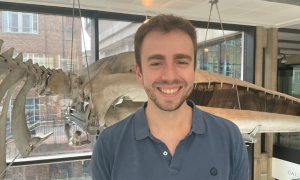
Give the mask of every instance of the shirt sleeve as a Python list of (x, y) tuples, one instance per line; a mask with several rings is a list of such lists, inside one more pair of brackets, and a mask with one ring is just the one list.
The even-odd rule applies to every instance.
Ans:
[(103, 136), (101, 136), (102, 132), (98, 138), (93, 150), (91, 161), (92, 176), (93, 180), (111, 180), (110, 161), (108, 152), (103, 139)]
[(235, 164), (234, 170), (235, 174), (234, 175), (233, 180), (248, 180), (249, 178), (249, 165), (248, 154), (245, 143), (241, 135), (240, 131), (239, 131), (235, 145), (237, 147), (233, 147), (236, 149), (234, 157), (234, 166)]

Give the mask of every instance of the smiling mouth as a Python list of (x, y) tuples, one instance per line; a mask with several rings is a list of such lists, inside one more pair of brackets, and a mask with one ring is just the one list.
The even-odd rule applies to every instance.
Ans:
[(162, 92), (166, 94), (171, 94), (175, 93), (181, 89), (182, 87), (175, 88), (171, 89), (166, 89), (158, 87), (157, 89)]

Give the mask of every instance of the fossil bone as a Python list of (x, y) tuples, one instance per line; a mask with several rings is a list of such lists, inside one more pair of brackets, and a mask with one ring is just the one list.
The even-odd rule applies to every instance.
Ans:
[(68, 140), (70, 146), (73, 147), (80, 147), (90, 143), (92, 143), (88, 140), (81, 141), (81, 131), (77, 131), (73, 134), (69, 124), (65, 124), (65, 133)]
[[(0, 116), (0, 152), (5, 152), (6, 144), (5, 145), (6, 135), (6, 122), (7, 114), (10, 102), (10, 99), (15, 89), (20, 81), (22, 81), (22, 79), (20, 79), (19, 82), (16, 82), (15, 85), (11, 86), (6, 95), (3, 106), (2, 112)], [(6, 167), (6, 154), (4, 153), (0, 153), (0, 174)], [(0, 179), (4, 179), (5, 175), (4, 173), (1, 177), (0, 175)]]

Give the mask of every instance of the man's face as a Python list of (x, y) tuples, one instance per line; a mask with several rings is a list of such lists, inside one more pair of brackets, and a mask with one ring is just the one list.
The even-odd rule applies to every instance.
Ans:
[(184, 31), (172, 31), (168, 33), (157, 31), (153, 31), (145, 36), (141, 49), (141, 60), (142, 74), (137, 64), (135, 65), (138, 82), (143, 85), (148, 96), (148, 102), (152, 101), (156, 106), (165, 111), (175, 111), (183, 104), (191, 92), (193, 88), (195, 72), (194, 69), (194, 52), (192, 40)]

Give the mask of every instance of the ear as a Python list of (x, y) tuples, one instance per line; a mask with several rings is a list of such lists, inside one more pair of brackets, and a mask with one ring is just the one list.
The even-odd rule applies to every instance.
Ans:
[(137, 80), (139, 84), (143, 85), (143, 79), (141, 71), (138, 65), (137, 64), (136, 62), (135, 65), (135, 69), (137, 77)]

